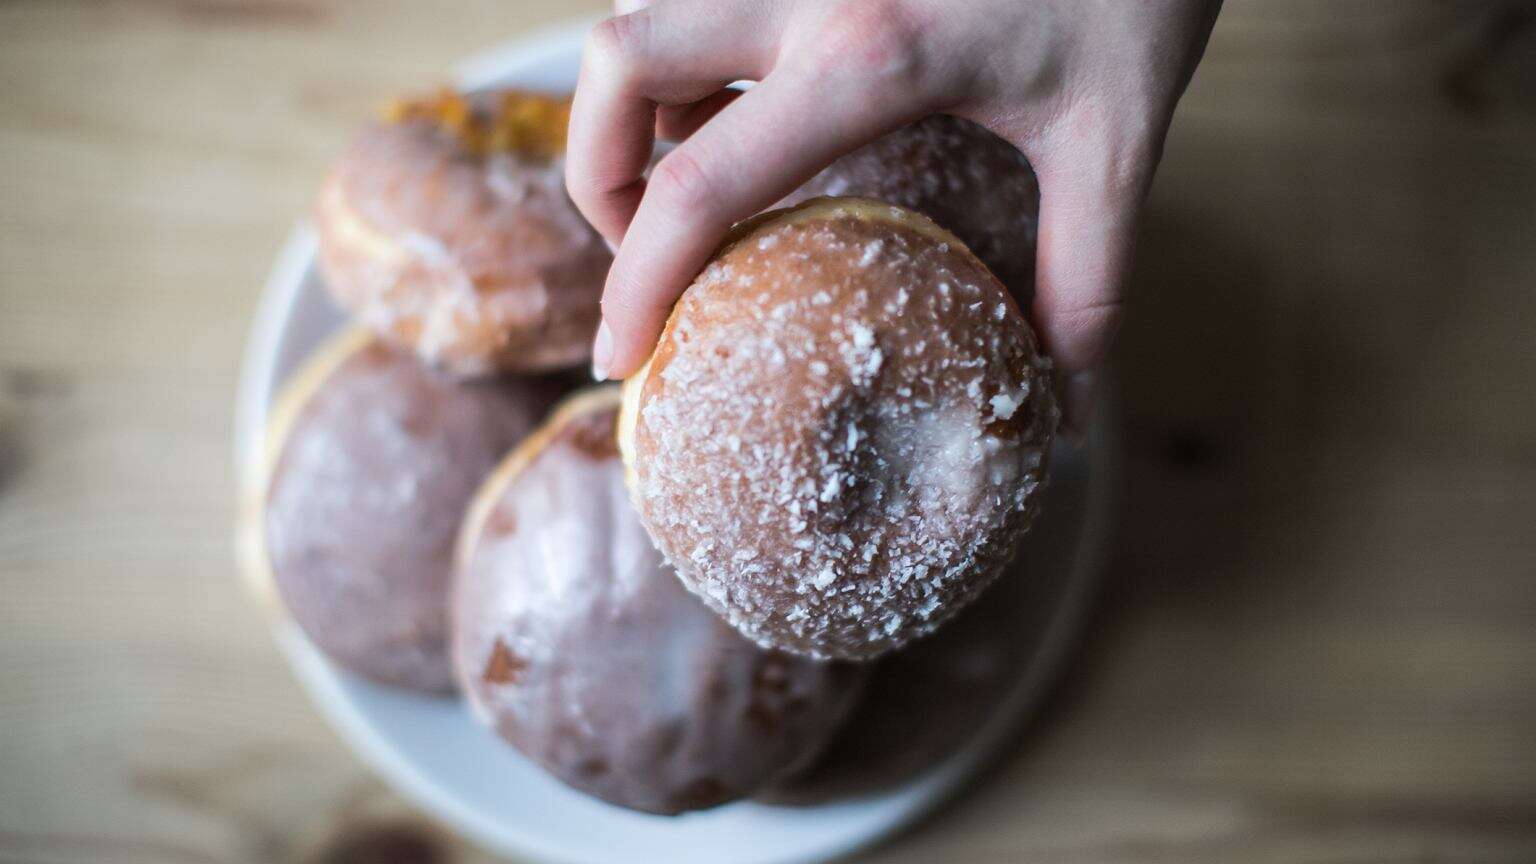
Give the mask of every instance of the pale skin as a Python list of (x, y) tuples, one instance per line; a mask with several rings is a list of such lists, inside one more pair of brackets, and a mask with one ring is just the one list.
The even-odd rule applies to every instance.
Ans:
[[(594, 345), (594, 377), (619, 379), (635, 371), (651, 353), (673, 303), (697, 274), (732, 224), (773, 204), (842, 154), (933, 112), (951, 113), (980, 123), (1024, 152), (1038, 174), (1041, 192), (1036, 294), (1031, 318), (1059, 373), (1066, 431), (1080, 435), (1091, 413), (1100, 367), (1121, 320), (1138, 216), (1152, 180), (1173, 111), (1202, 54), (1221, 0), (658, 0), (650, 3), (620, 0), (619, 15), (596, 26), (587, 39), (569, 132), (567, 184), (574, 202), (617, 251), (603, 294), (603, 320)], [(656, 136), (681, 142), (646, 174)], [(724, 88), (742, 79), (759, 82), (744, 94)]]

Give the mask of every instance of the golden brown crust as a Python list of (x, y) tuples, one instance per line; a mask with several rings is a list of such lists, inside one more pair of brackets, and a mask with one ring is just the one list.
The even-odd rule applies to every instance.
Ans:
[(816, 199), (787, 211), (768, 212), (737, 227), (677, 305), (647, 366), (629, 382), (620, 437), (637, 506), (654, 538), (687, 585), (747, 635), (765, 645), (815, 656), (871, 657), (931, 630), (981, 590), (1000, 569), (1033, 517), (1056, 417), (1047, 370), (1015, 300), (955, 236), (916, 212), (861, 199)]

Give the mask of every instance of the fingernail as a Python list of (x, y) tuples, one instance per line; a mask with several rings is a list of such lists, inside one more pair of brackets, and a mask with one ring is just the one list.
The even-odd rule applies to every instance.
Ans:
[(594, 380), (600, 382), (608, 380), (613, 351), (611, 333), (606, 321), (601, 321), (597, 330), (593, 346), (593, 354), (592, 373)]
[(1090, 370), (1072, 374), (1067, 379), (1063, 389), (1064, 413), (1061, 431), (1070, 443), (1079, 448), (1085, 443), (1086, 433), (1090, 423), (1098, 384), (1098, 373)]

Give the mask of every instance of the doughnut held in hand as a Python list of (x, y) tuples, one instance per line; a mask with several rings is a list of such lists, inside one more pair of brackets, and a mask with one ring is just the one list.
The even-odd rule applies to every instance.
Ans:
[(393, 105), (387, 118), (366, 128), (332, 168), (315, 205), (320, 267), (333, 297), (382, 337), (455, 374), (478, 375), (498, 370), (535, 371), (585, 363), (599, 315), (599, 298), (612, 255), (567, 197), (562, 177), (568, 100), (515, 91), (492, 91), (474, 95), (447, 94)]
[(1026, 158), (1013, 145), (972, 121), (937, 113), (888, 134), (838, 159), (782, 201), (781, 206), (793, 205), (817, 196), (850, 196), (872, 198), (916, 210), (956, 235), (1000, 279), (1023, 309), (1028, 309), (1033, 297), (1039, 197), (1038, 181)]
[(823, 663), (759, 648), (735, 632), (681, 586), (640, 525), (627, 495), (615, 439), (619, 389), (611, 386), (575, 397), (498, 468), (477, 496), (461, 535), (453, 604), (454, 658), (460, 684), (477, 716), (560, 781), (622, 807), (665, 814), (710, 807), (756, 792), (812, 760), (836, 731), (858, 696), (864, 667)]
[(743, 222), (677, 303), (650, 361), (627, 382), (621, 436), (635, 503), (646, 528), (686, 585), (756, 643), (810, 656), (855, 659), (873, 657), (931, 631), (985, 588), (1008, 561), (1035, 515), (1057, 417), (1047, 363), (1038, 353), (1030, 329), (1005, 288), (954, 236), (915, 212), (867, 199), (820, 199)]
[(276, 404), (269, 428), (269, 451), (256, 501), (254, 578), (274, 587), (290, 615), (316, 646), (346, 668), (378, 681), (429, 692), (449, 692), (453, 685), (447, 638), (453, 541), (470, 497), (501, 455), (530, 432), (564, 388), (549, 379), (512, 379), (471, 383), (456, 382), (379, 343), (368, 332), (355, 328), (332, 340), (299, 371)]

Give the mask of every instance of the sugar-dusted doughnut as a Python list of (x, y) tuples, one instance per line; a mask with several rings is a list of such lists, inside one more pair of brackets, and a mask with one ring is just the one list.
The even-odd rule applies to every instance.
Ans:
[(344, 667), (378, 681), (430, 692), (450, 692), (454, 683), (447, 648), (447, 600), (454, 538), (472, 493), (502, 455), (531, 431), (568, 386), (548, 377), (461, 383), (423, 366), (413, 357), (388, 348), (363, 329), (351, 329), (327, 344), (293, 377), (276, 404), (269, 428), (268, 458), (258, 490), (256, 576), (271, 583), (287, 612), (314, 644)]
[(564, 191), (563, 156), (569, 100), (507, 90), (465, 95), (450, 93), (395, 104), (386, 118), (367, 127), (337, 161), (325, 181), (315, 207), (321, 271), (335, 299), (384, 338), (455, 374), (542, 370), (585, 363), (600, 312), (599, 299), (611, 256), (599, 235), (587, 224)]
[(974, 122), (949, 115), (935, 114), (888, 134), (844, 156), (785, 198), (780, 206), (792, 205), (819, 196), (851, 196), (873, 198), (918, 211), (955, 234), (996, 274), (1027, 313), (1033, 296), (1039, 196), (1038, 181), (1026, 158), (1015, 147)]
[(1039, 517), (1014, 560), (979, 597), (936, 632), (875, 660), (859, 706), (814, 766), (757, 798), (781, 804), (810, 805), (886, 792), (912, 781), (987, 735), (997, 736), (999, 723), (1019, 721), (1023, 701), (1039, 698), (1064, 657), (1071, 621), (1090, 592), (1079, 569), (1088, 507), (1088, 488), (1080, 460), (1085, 454), (1065, 453), (1060, 442), (1052, 462), (1053, 475), (1066, 465), (1066, 481), (1048, 484)]
[(506, 460), (479, 492), (461, 535), (453, 603), (454, 658), (462, 689), (477, 715), (526, 755), (568, 785), (624, 807), (665, 814), (710, 807), (757, 791), (812, 759), (835, 732), (857, 697), (865, 670), (860, 665), (824, 663), (759, 648), (738, 634), (680, 585), (639, 524), (626, 492), (615, 436), (620, 390), (608, 386), (576, 397)]
[(932, 630), (980, 592), (1009, 560), (1035, 514), (1057, 418), (1047, 361), (1038, 354), (1030, 329), (1007, 291), (956, 237), (915, 212), (872, 200), (824, 198), (757, 217), (738, 227), (676, 304), (648, 365), (627, 381), (621, 438), (637, 508), (652, 537), (688, 587), (757, 643), (814, 657), (871, 658)]

